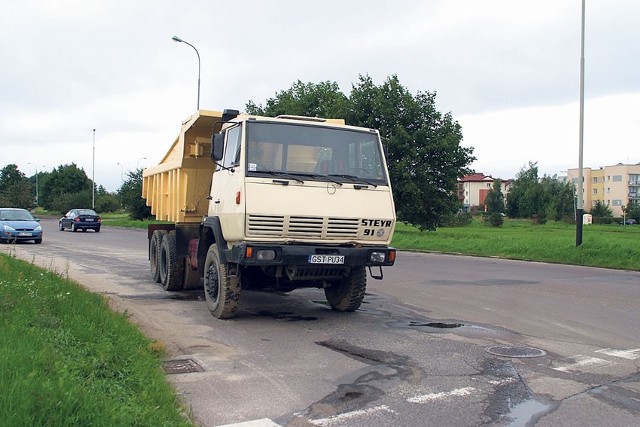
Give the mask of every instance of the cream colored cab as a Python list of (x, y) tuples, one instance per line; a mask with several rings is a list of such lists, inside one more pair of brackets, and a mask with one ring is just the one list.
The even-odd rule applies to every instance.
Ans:
[(223, 125), (219, 144), (224, 137), (223, 151), (212, 180), (209, 216), (219, 217), (223, 235), (229, 248), (241, 241), (348, 245), (388, 245), (391, 241), (395, 224), (395, 210), (386, 166), (378, 131), (348, 126), (340, 123), (297, 118), (264, 118), (242, 115)]

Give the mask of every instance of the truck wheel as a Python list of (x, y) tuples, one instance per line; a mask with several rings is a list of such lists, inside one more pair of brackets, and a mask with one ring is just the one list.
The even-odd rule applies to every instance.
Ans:
[(364, 298), (366, 289), (366, 271), (364, 266), (352, 268), (350, 276), (345, 278), (340, 282), (336, 283), (330, 287), (325, 289), (325, 295), (328, 302), (333, 310), (344, 312), (353, 312), (359, 308)]
[(234, 317), (238, 308), (238, 304), (240, 295), (240, 277), (229, 277), (226, 265), (221, 263), (217, 246), (215, 243), (209, 247), (204, 267), (204, 290), (207, 307), (213, 316), (219, 319), (225, 319)]
[(163, 236), (167, 234), (167, 231), (163, 230), (155, 230), (152, 235), (150, 242), (150, 255), (149, 253), (151, 275), (153, 279), (156, 283), (161, 283), (160, 270), (160, 247), (162, 240)]
[(182, 275), (181, 260), (177, 256), (175, 230), (163, 236), (160, 248), (160, 278), (164, 289), (168, 291), (176, 291), (182, 289)]

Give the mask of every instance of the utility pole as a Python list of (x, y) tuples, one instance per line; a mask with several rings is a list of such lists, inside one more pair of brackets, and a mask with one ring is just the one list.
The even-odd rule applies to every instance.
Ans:
[(582, 0), (581, 36), (580, 76), (580, 98), (579, 141), (579, 156), (578, 175), (577, 198), (576, 221), (576, 246), (580, 246), (582, 243), (584, 206), (583, 181), (583, 140), (584, 118), (584, 76), (585, 60), (584, 55), (585, 33), (585, 0)]

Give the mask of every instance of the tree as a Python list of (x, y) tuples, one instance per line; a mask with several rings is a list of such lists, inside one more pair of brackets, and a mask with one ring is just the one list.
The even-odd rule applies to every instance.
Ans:
[(394, 189), (394, 200), (399, 220), (416, 225), (422, 230), (433, 229), (442, 224), (445, 217), (459, 209), (460, 203), (457, 197), (457, 178), (468, 172), (467, 166), (475, 159), (472, 155), (473, 149), (459, 146), (462, 139), (461, 127), (452, 117), (450, 113), (442, 114), (435, 109), (435, 93), (419, 92), (414, 96), (400, 84), (396, 75), (389, 77), (381, 86), (376, 86), (369, 76), (360, 76), (358, 84), (353, 85), (349, 98), (340, 93), (336, 83), (326, 82), (315, 85), (296, 82), (291, 89), (277, 93), (275, 98), (269, 99), (264, 108), (251, 102), (246, 105), (249, 113), (266, 115), (293, 114), (309, 116), (344, 117), (348, 124), (378, 129), (386, 145), (390, 178)]
[(23, 173), (19, 171), (17, 165), (13, 164), (9, 164), (0, 171), (0, 206), (11, 207), (16, 207), (26, 209), (32, 209), (35, 205), (34, 187)]
[(325, 81), (316, 84), (312, 83), (304, 83), (299, 80), (294, 83), (290, 89), (276, 93), (275, 98), (268, 99), (265, 106), (260, 105), (256, 105), (253, 101), (249, 101), (246, 106), (247, 113), (255, 115), (260, 115), (274, 117), (280, 115), (300, 115), (304, 116), (332, 118), (345, 117), (348, 109), (348, 98), (341, 92), (336, 82)]
[(148, 219), (151, 215), (151, 207), (146, 206), (145, 199), (142, 198), (142, 176), (143, 170), (139, 168), (134, 171), (128, 172), (128, 177), (121, 187), (118, 192), (122, 205), (129, 213), (130, 219), (143, 220)]
[(96, 192), (95, 203), (95, 207), (98, 212), (113, 212), (118, 210), (121, 206), (120, 200), (117, 193), (111, 193), (106, 190), (102, 185), (99, 185)]
[(597, 200), (594, 205), (590, 212), (593, 218), (593, 222), (596, 224), (611, 224), (613, 217), (613, 213), (609, 206), (603, 203), (599, 200)]
[(556, 175), (552, 176), (544, 175), (540, 182), (547, 201), (546, 212), (548, 217), (556, 221), (575, 222), (574, 200), (575, 190), (574, 185), (570, 182), (561, 182)]
[(502, 183), (500, 179), (495, 180), (492, 188), (488, 192), (485, 199), (486, 211), (484, 217), (485, 223), (496, 227), (501, 227), (505, 221), (503, 217), (505, 208), (504, 200), (504, 196), (501, 189)]
[(60, 166), (52, 171), (42, 185), (42, 206), (48, 210), (63, 213), (73, 208), (86, 208), (91, 206), (92, 202), (92, 183), (84, 171), (73, 164)]
[(626, 218), (629, 219), (634, 219), (637, 221), (636, 222), (640, 223), (640, 203), (635, 202), (631, 202), (630, 201), (629, 206), (625, 207)]
[(523, 168), (516, 176), (513, 182), (507, 198), (507, 211), (509, 216), (513, 218), (531, 218), (535, 223), (544, 224), (547, 220), (547, 207), (549, 203), (549, 195), (545, 193), (544, 189), (538, 177), (538, 168), (536, 162), (529, 162), (528, 168)]

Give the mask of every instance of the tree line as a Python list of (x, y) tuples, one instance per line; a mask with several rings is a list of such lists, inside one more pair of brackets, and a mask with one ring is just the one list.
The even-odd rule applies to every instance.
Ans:
[(74, 208), (90, 208), (95, 195), (95, 209), (99, 212), (112, 212), (124, 209), (128, 211), (133, 219), (144, 219), (150, 216), (150, 209), (146, 207), (144, 201), (141, 197), (142, 169), (130, 172), (127, 179), (117, 192), (109, 192), (101, 185), (92, 186), (92, 182), (83, 170), (73, 163), (59, 166), (50, 171), (42, 171), (30, 177), (21, 172), (16, 164), (9, 164), (0, 170), (0, 206), (7, 207), (17, 207), (31, 210), (37, 207), (41, 207), (47, 211), (63, 214)]
[[(511, 218), (520, 218), (531, 219), (534, 223), (544, 224), (549, 220), (576, 223), (576, 188), (572, 182), (564, 182), (556, 176), (545, 175), (540, 179), (537, 163), (530, 162), (528, 166), (520, 170), (511, 184), (510, 190), (505, 197), (502, 191), (502, 184), (501, 180), (496, 180), (493, 187), (486, 196), (485, 203), (487, 207), (484, 217), (485, 222), (494, 226), (502, 226), (504, 213)], [(595, 223), (610, 223), (615, 221), (611, 208), (597, 200), (595, 204), (591, 209), (585, 211), (592, 214)], [(640, 222), (640, 205), (634, 204), (623, 208), (626, 216)]]

